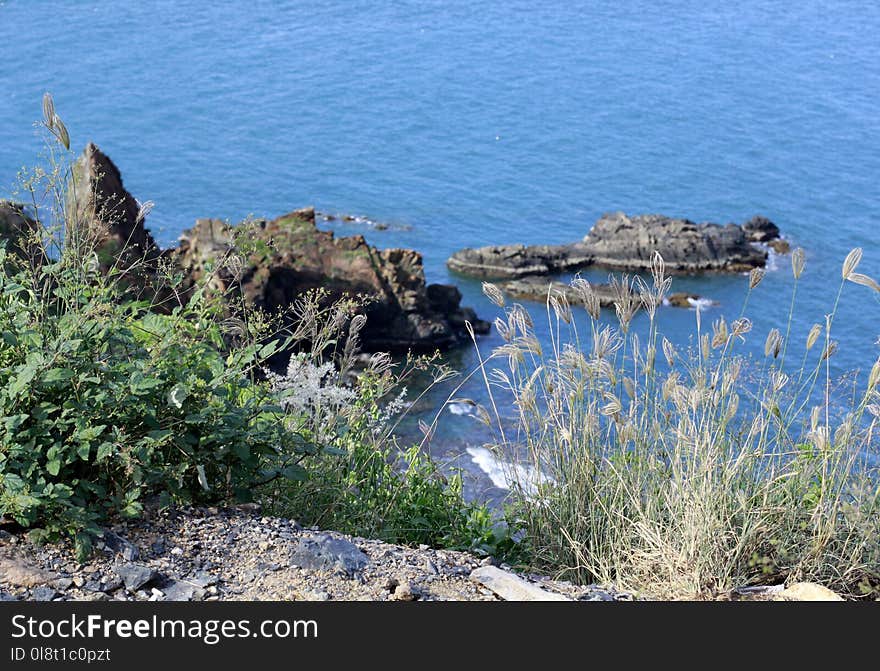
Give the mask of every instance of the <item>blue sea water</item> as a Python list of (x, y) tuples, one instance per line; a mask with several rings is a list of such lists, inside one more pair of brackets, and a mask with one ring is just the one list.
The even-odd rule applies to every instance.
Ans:
[[(793, 331), (799, 339), (831, 309), (840, 279), (840, 263), (852, 247), (865, 250), (860, 271), (880, 277), (880, 3), (858, 0), (714, 3), (701, 0), (560, 2), (425, 0), (385, 2), (252, 0), (246, 3), (157, 0), (126, 2), (75, 0), (0, 0), (0, 167), (0, 196), (12, 194), (17, 169), (33, 163), (42, 146), (33, 129), (43, 91), (51, 91), (77, 149), (92, 139), (116, 161), (132, 194), (156, 204), (147, 224), (167, 246), (198, 217), (274, 216), (310, 203), (322, 211), (360, 215), (391, 224), (385, 232), (354, 224), (336, 224), (338, 234), (363, 233), (375, 245), (412, 247), (423, 252), (428, 281), (454, 282), (483, 317), (493, 318), (497, 310), (481, 295), (478, 283), (453, 276), (445, 269), (445, 258), (459, 247), (508, 242), (555, 243), (581, 238), (604, 211), (656, 212), (704, 221), (740, 222), (759, 212), (776, 221), (792, 244), (806, 249), (807, 269), (799, 289)], [(871, 366), (878, 353), (880, 304), (869, 288), (850, 285), (842, 296), (834, 335), (841, 347), (833, 359), (836, 373)], [(785, 328), (793, 279), (784, 256), (751, 298), (747, 314), (754, 320), (753, 349), (759, 351), (770, 327)], [(692, 290), (721, 302), (703, 320), (739, 316), (748, 281), (742, 275), (676, 279), (675, 288)], [(441, 423), (438, 450), (458, 455), (481, 438), (469, 417), (447, 414)], [(693, 330), (694, 312), (663, 310), (662, 328), (683, 342)], [(450, 357), (463, 370), (474, 366), (475, 354), (467, 349)], [(485, 352), (501, 340), (494, 334), (482, 340)], [(480, 397), (478, 385), (465, 395)]]

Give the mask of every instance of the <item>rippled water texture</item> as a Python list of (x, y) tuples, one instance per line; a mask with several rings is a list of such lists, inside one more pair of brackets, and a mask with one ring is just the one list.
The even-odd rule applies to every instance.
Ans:
[[(429, 281), (455, 281), (484, 318), (496, 315), (476, 283), (449, 276), (443, 262), (456, 248), (500, 242), (562, 242), (582, 237), (602, 211), (657, 212), (700, 220), (741, 221), (758, 212), (770, 217), (808, 256), (793, 332), (803, 334), (831, 308), (846, 251), (857, 245), (866, 248), (861, 270), (880, 276), (880, 61), (877, 57), (880, 7), (877, 2), (587, 2), (288, 2), (206, 3), (193, 0), (117, 2), (0, 0), (0, 20), (7, 38), (0, 43), (0, 193), (9, 195), (19, 166), (32, 164), (41, 147), (33, 129), (43, 91), (50, 90), (78, 148), (93, 139), (115, 160), (134, 196), (157, 203), (147, 223), (166, 245), (198, 217), (274, 216), (309, 203), (325, 211), (359, 215), (390, 224), (386, 231), (339, 223), (338, 231), (363, 232), (376, 245), (413, 247), (423, 251)], [(867, 288), (852, 286), (844, 293), (837, 325), (836, 371), (869, 366), (877, 353), (879, 303)], [(784, 257), (748, 305), (758, 349), (772, 326), (783, 328), (792, 282)], [(743, 276), (678, 279), (675, 288), (693, 290), (721, 302), (706, 317), (738, 317), (747, 282)], [(439, 434), (443, 449), (458, 454), (477, 439), (471, 417), (447, 413)], [(694, 312), (667, 310), (662, 315), (664, 329), (682, 341), (693, 330)], [(452, 358), (465, 369), (473, 365), (474, 354), (465, 350)], [(498, 342), (493, 335), (483, 342), (487, 350)]]

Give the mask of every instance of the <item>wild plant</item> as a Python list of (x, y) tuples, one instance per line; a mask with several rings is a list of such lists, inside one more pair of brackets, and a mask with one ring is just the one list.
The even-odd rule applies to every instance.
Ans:
[[(763, 363), (747, 357), (742, 344), (754, 329), (747, 315), (748, 297), (760, 284), (764, 270), (753, 271), (742, 314), (730, 324), (720, 317), (708, 326), (697, 309), (694, 349), (674, 345), (659, 332), (659, 307), (671, 283), (660, 255), (653, 256), (651, 279), (615, 278), (617, 326), (601, 324), (598, 299), (587, 281), (577, 277), (572, 283), (582, 305), (571, 306), (563, 292), (548, 291), (549, 351), (536, 335), (531, 316), (521, 304), (507, 306), (503, 294), (490, 284), (484, 293), (505, 312), (495, 323), (504, 341), (480, 367), (493, 409), (478, 413), (494, 431), (494, 450), (525, 467), (514, 471), (513, 506), (534, 566), (583, 582), (613, 583), (646, 595), (665, 597), (716, 597), (744, 584), (799, 580), (816, 580), (852, 596), (876, 592), (880, 579), (880, 503), (875, 432), (879, 405), (880, 360), (876, 361), (856, 400), (842, 411), (833, 395), (829, 360), (837, 347), (832, 335), (837, 302), (825, 320), (805, 334), (804, 358), (798, 369), (784, 364), (795, 336), (791, 331), (797, 285), (806, 264), (802, 249), (791, 255), (795, 287), (785, 333), (773, 328), (765, 340)], [(855, 249), (844, 262), (838, 297), (848, 282), (880, 290), (874, 279), (856, 272), (862, 250)], [(640, 337), (630, 326), (637, 307), (647, 312), (647, 336)]]

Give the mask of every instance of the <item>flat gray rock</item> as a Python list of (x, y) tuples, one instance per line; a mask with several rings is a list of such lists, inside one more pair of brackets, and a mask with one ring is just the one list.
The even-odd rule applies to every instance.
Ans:
[(59, 595), (59, 594), (54, 588), (45, 586), (35, 588), (32, 592), (32, 598), (34, 601), (45, 602), (51, 601)]
[(125, 561), (130, 562), (137, 560), (139, 557), (139, 551), (136, 546), (123, 537), (108, 529), (102, 531), (102, 540), (106, 550), (121, 555)]
[(117, 574), (128, 590), (133, 592), (140, 589), (158, 577), (156, 571), (148, 567), (136, 564), (124, 564), (116, 569)]
[(162, 586), (161, 590), (165, 596), (165, 600), (170, 601), (189, 601), (194, 600), (197, 592), (202, 590), (198, 587), (186, 581), (178, 580), (173, 580)]
[(454, 253), (446, 263), (451, 270), (468, 276), (491, 279), (514, 279), (532, 275), (544, 276), (595, 266), (634, 272), (650, 270), (654, 252), (659, 252), (665, 261), (668, 272), (682, 274), (712, 272), (744, 272), (766, 265), (767, 251), (752, 243), (778, 240), (779, 228), (764, 217), (755, 217), (744, 225), (704, 223), (652, 214), (629, 216), (621, 212), (604, 214), (584, 238), (567, 244), (533, 245), (511, 244), (462, 249)]
[(354, 544), (346, 540), (334, 538), (327, 534), (319, 534), (300, 540), (298, 546), (292, 553), (290, 559), (290, 565), (311, 570), (336, 570), (351, 576), (365, 567), (369, 561), (368, 557)]
[(563, 595), (546, 590), (533, 583), (527, 581), (514, 573), (489, 565), (474, 570), (470, 575), (471, 580), (484, 586), (493, 592), (502, 599), (508, 601), (571, 601), (571, 599)]

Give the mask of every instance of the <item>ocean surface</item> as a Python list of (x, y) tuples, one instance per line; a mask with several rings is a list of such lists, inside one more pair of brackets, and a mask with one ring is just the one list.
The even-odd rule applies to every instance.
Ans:
[[(603, 212), (660, 213), (701, 221), (740, 222), (760, 213), (775, 221), (792, 244), (806, 249), (807, 269), (798, 293), (793, 331), (798, 340), (831, 309), (839, 283), (841, 262), (852, 247), (865, 248), (860, 271), (880, 278), (880, 2), (833, 1), (707, 3), (702, 0), (557, 2), (420, 0), (387, 2), (252, 0), (246, 3), (157, 0), (121, 3), (80, 0), (0, 0), (0, 197), (12, 195), (18, 168), (34, 164), (43, 147), (32, 124), (41, 116), (41, 96), (50, 90), (78, 151), (91, 139), (113, 158), (135, 197), (156, 202), (147, 224), (165, 246), (201, 216), (240, 220), (249, 215), (273, 217), (304, 205), (364, 220), (334, 224), (337, 234), (363, 233), (373, 245), (412, 247), (423, 252), (428, 281), (458, 283), (468, 304), (489, 320), (498, 314), (475, 282), (450, 275), (444, 261), (457, 248), (495, 243), (557, 243), (581, 238)], [(834, 374), (869, 368), (878, 354), (880, 303), (869, 288), (851, 285), (844, 291), (835, 325)], [(471, 471), (471, 490), (499, 496), (500, 477), (478, 448), (485, 439), (472, 417), (444, 409), (432, 449)], [(770, 328), (785, 329), (792, 284), (789, 260), (782, 256), (751, 299), (746, 314), (756, 323), (749, 345), (759, 356)], [(695, 291), (720, 303), (702, 314), (705, 321), (739, 316), (748, 279), (737, 275), (676, 279), (674, 289)], [(694, 311), (663, 309), (660, 327), (683, 345), (694, 330)], [(449, 358), (464, 371), (473, 369), (476, 353), (466, 347)], [(448, 387), (429, 398), (428, 417), (449, 391)], [(481, 386), (474, 383), (459, 394), (482, 400)], [(492, 334), (480, 342), (485, 354), (501, 340)]]

